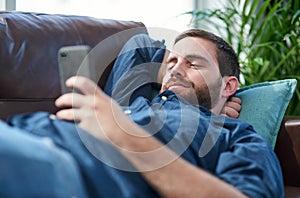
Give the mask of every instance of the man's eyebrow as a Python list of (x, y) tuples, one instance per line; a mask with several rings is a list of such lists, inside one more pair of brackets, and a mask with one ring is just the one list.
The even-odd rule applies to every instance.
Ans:
[(188, 60), (191, 60), (198, 59), (206, 61), (208, 64), (209, 62), (209, 60), (205, 57), (200, 55), (192, 54), (191, 55), (187, 55), (185, 58)]
[(181, 55), (174, 51), (170, 51), (170, 53), (166, 60), (167, 62), (174, 58), (174, 56), (177, 56), (175, 55), (183, 57), (187, 60), (190, 61), (195, 59), (199, 59), (204, 61), (208, 63), (210, 62), (207, 58), (201, 55), (197, 54), (190, 54), (183, 56), (181, 56)]

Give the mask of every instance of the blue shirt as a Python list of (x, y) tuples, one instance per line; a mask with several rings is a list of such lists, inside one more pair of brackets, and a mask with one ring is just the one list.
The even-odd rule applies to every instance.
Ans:
[(130, 107), (124, 107), (124, 112), (128, 114), (133, 121), (140, 125), (147, 131), (152, 134), (189, 162), (209, 172), (219, 178), (232, 185), (250, 197), (283, 197), (283, 180), (279, 162), (273, 150), (267, 142), (258, 134), (254, 130), (249, 124), (237, 119), (213, 115), (210, 111), (200, 106), (192, 106), (185, 101), (179, 98), (171, 91), (167, 91), (159, 95), (152, 100), (152, 92), (156, 89), (157, 75), (165, 52), (165, 48), (164, 44), (153, 40), (146, 35), (138, 35), (127, 42), (119, 56), (114, 66), (104, 90), (109, 95), (113, 98), (121, 105), (125, 105)]
[[(262, 137), (253, 130), (252, 126), (240, 120), (214, 115), (206, 109), (200, 106), (191, 105), (170, 91), (165, 91), (151, 101), (144, 97), (137, 97), (129, 107), (124, 107), (124, 111), (131, 119), (168, 146), (179, 155), (196, 166), (205, 170), (235, 187), (250, 197), (283, 197), (283, 184), (281, 171), (278, 160), (271, 147)], [(29, 133), (39, 137), (49, 137), (57, 147), (66, 151), (72, 156), (78, 165), (84, 184), (84, 188), (90, 197), (147, 197), (151, 198), (160, 196), (156, 192), (135, 169), (128, 160), (124, 157), (112, 146), (95, 138), (76, 126), (71, 122), (50, 118), (49, 113), (42, 112), (15, 116), (8, 122), (13, 127), (9, 130), (15, 131), (15, 127), (21, 128), (24, 133)], [(28, 186), (27, 182), (22, 184), (24, 188)], [(24, 167), (25, 171), (31, 167)], [(23, 142), (23, 147), (27, 144)], [(10, 153), (11, 157), (15, 155)]]
[(201, 106), (191, 105), (181, 98), (177, 97), (172, 91), (165, 91), (156, 97), (151, 101), (143, 97), (139, 97), (128, 107), (124, 107), (124, 111), (129, 115), (131, 119), (157, 138), (185, 159), (198, 167), (202, 168), (235, 187), (250, 197), (283, 197), (283, 186), (282, 175), (278, 159), (270, 146), (260, 135), (256, 133), (251, 125), (240, 120), (221, 116), (217, 116)]

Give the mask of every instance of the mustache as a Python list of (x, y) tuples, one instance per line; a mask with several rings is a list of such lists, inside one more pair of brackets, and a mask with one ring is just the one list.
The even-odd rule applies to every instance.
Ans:
[(164, 83), (164, 88), (167, 89), (171, 86), (175, 84), (179, 84), (185, 87), (190, 87), (194, 88), (194, 83), (185, 79), (181, 77), (175, 76), (174, 76), (170, 78)]

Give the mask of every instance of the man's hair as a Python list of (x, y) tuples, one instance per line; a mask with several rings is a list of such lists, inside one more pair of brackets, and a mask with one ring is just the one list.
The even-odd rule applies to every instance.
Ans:
[(240, 68), (238, 58), (235, 52), (231, 46), (225, 41), (221, 38), (217, 36), (212, 33), (199, 29), (190, 29), (188, 30), (183, 32), (179, 35), (177, 36), (175, 40), (175, 44), (179, 41), (187, 37), (197, 37), (205, 39), (210, 41), (214, 43), (216, 47), (217, 55), (217, 59), (220, 71), (222, 77), (227, 76), (233, 76), (237, 77), (238, 80), (239, 78), (240, 72)]

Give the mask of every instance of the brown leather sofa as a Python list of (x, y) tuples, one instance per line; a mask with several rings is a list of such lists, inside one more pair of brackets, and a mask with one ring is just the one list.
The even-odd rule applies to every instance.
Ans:
[[(100, 49), (106, 57), (105, 51), (109, 50), (113, 52), (113, 56), (109, 58), (112, 62), (102, 63), (100, 58), (97, 62), (102, 64), (97, 65), (98, 73), (101, 77), (98, 83), (100, 87), (104, 86), (114, 58), (128, 38), (135, 34), (147, 31), (146, 27), (141, 22), (124, 21), (120, 21), (105, 19), (97, 19), (85, 16), (70, 16), (15, 12), (0, 12), (0, 116), (1, 120), (18, 113), (40, 111), (48, 111), (53, 113), (57, 111), (54, 105), (54, 100), (61, 94), (58, 68), (57, 53), (59, 48), (66, 45), (78, 45), (83, 44), (90, 45), (92, 48), (102, 42)], [(287, 117), (283, 120), (275, 148), (275, 151), (281, 163), (286, 190), (286, 197), (300, 197), (300, 117)], [(106, 39), (120, 32), (122, 36), (106, 41)]]
[[(103, 56), (113, 56), (105, 59), (112, 61), (128, 38), (135, 34), (147, 31), (142, 23), (125, 21), (117, 21), (105, 19), (100, 20), (88, 17), (39, 14), (15, 12), (0, 12), (0, 40), (1, 44), (0, 59), (0, 118), (5, 118), (14, 114), (24, 112), (41, 110), (55, 112), (54, 101), (61, 93), (58, 66), (57, 54), (60, 47), (71, 45), (89, 45), (92, 49), (98, 44), (97, 50), (102, 52)], [(99, 79), (99, 86), (103, 88), (107, 75), (111, 68), (109, 63), (103, 63), (103, 60), (94, 60), (102, 64), (97, 65), (98, 71), (98, 75), (103, 77)], [(118, 37), (119, 38), (106, 40), (106, 38), (121, 32)], [(109, 51), (109, 53), (105, 54), (105, 51)]]
[(293, 198), (300, 197), (300, 116), (295, 117), (285, 117), (282, 122), (275, 147), (275, 151), (280, 161), (282, 169), (285, 187), (285, 197), (289, 197)]

